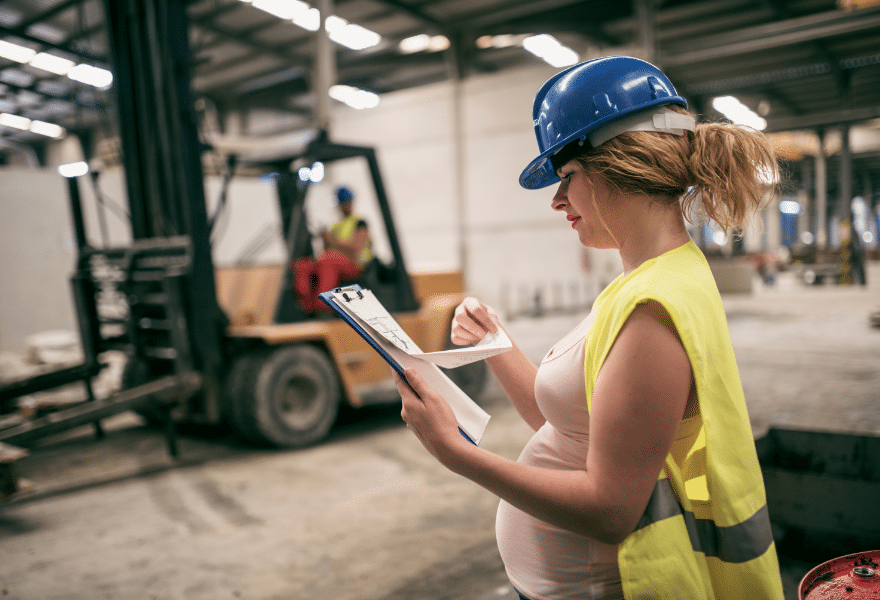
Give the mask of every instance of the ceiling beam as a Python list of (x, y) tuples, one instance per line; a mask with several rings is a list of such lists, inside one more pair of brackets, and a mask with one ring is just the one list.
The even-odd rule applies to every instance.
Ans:
[(83, 0), (68, 0), (57, 5), (43, 13), (37, 15), (19, 24), (15, 29), (24, 32), (32, 25), (45, 21), (65, 11), (73, 6), (82, 4)]
[(850, 34), (880, 29), (880, 6), (850, 11), (837, 10), (744, 28), (711, 36), (668, 45), (663, 49), (661, 62), (666, 66), (682, 66), (694, 63), (715, 60), (752, 52), (767, 50), (800, 43), (809, 42), (838, 35)]
[(870, 107), (810, 114), (793, 117), (778, 118), (774, 119), (768, 118), (768, 126), (766, 132), (776, 132), (808, 129), (812, 130), (850, 123), (862, 122), (880, 118), (880, 105)]
[(470, 28), (491, 27), (512, 20), (531, 17), (549, 11), (584, 4), (582, 0), (526, 0), (515, 5), (500, 9), (485, 10), (469, 15), (463, 15), (462, 20), (467, 22)]
[(429, 26), (435, 27), (441, 30), (445, 30), (448, 24), (440, 20), (417, 8), (399, 0), (379, 0), (379, 4), (389, 7), (397, 11), (402, 12)]
[[(263, 53), (271, 54), (292, 64), (296, 64), (300, 66), (311, 63), (311, 57), (306, 55), (291, 52), (291, 47), (299, 43), (275, 45), (268, 44), (255, 39), (253, 33), (266, 28), (264, 27), (254, 28), (247, 32), (231, 31), (206, 20), (199, 19), (192, 22), (205, 29), (223, 37), (250, 47)], [(278, 24), (284, 23), (278, 20)], [(297, 27), (291, 23), (291, 27)]]
[[(827, 75), (833, 73), (833, 66), (826, 62), (816, 62), (778, 70), (752, 74), (731, 78), (699, 82), (687, 85), (683, 88), (688, 94), (701, 95), (716, 95), (754, 88), (762, 88), (774, 83)], [(873, 55), (843, 59), (836, 64), (842, 69), (847, 70), (873, 65), (880, 63), (880, 53)]]

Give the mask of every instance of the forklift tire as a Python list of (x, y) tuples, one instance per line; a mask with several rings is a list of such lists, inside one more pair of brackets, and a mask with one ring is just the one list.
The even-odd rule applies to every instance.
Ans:
[(311, 445), (325, 438), (336, 420), (340, 401), (340, 384), (332, 364), (326, 353), (313, 346), (303, 344), (281, 347), (266, 353), (257, 353), (244, 358), (238, 367), (241, 371), (229, 389), (232, 408), (229, 412), (233, 426), (244, 437), (254, 442), (289, 448)]
[(260, 365), (269, 354), (264, 349), (240, 354), (234, 358), (228, 371), (224, 382), (221, 409), (224, 420), (241, 437), (249, 441), (262, 441), (257, 431), (251, 428), (252, 420), (246, 416), (251, 413), (248, 409), (253, 403), (253, 391), (258, 370), (254, 365)]

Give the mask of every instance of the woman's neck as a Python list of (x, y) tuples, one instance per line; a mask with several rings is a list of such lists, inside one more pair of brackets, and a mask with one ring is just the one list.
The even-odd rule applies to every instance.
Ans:
[(629, 274), (646, 261), (657, 257), (684, 244), (690, 240), (680, 207), (677, 203), (670, 205), (662, 204), (648, 197), (643, 197), (645, 201), (640, 203), (637, 198), (630, 198), (633, 208), (626, 237), (620, 242), (619, 250), (625, 274)]

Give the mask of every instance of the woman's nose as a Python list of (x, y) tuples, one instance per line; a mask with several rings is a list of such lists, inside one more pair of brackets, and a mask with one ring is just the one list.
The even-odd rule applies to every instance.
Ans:
[(563, 190), (563, 185), (564, 184), (560, 183), (552, 199), (551, 204), (552, 209), (557, 210), (563, 210), (565, 205), (566, 199), (565, 194)]

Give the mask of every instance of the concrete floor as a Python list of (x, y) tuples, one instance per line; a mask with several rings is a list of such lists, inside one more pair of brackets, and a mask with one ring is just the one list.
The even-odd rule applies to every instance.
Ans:
[[(21, 474), (33, 482), (34, 492), (0, 507), (0, 597), (11, 600), (124, 599), (165, 599), (513, 600), (494, 543), (494, 516), (497, 500), (480, 488), (441, 469), (401, 424), (396, 406), (345, 415), (325, 444), (300, 451), (272, 451), (244, 446), (226, 433), (183, 431), (178, 461), (168, 458), (162, 435), (129, 413), (105, 420), (106, 438), (97, 441), (86, 427), (43, 441), (21, 464)], [(867, 314), (880, 307), (880, 264), (871, 264), (868, 287), (805, 287), (784, 275), (773, 288), (757, 287), (753, 295), (724, 297), (754, 429), (758, 435), (773, 424), (880, 433), (880, 329), (869, 327)], [(508, 406), (494, 379), (483, 400), (492, 417), (482, 445), (514, 459), (531, 433)], [(511, 322), (510, 333), (535, 361), (581, 317), (552, 316)], [(798, 579), (817, 563), (859, 548), (849, 548), (823, 558), (781, 556), (787, 597), (793, 600)]]

